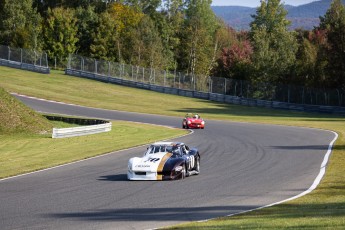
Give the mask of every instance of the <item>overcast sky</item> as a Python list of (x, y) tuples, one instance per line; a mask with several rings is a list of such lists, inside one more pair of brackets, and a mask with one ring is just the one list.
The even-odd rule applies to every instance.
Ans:
[[(260, 0), (213, 0), (212, 6), (241, 6), (254, 7), (258, 7), (260, 4)], [(300, 5), (306, 4), (312, 2), (319, 1), (317, 0), (281, 0), (281, 2), (286, 4), (295, 6)]]

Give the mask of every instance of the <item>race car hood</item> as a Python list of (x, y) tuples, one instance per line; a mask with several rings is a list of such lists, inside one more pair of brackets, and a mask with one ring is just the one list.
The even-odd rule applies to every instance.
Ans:
[(130, 162), (132, 166), (132, 170), (134, 171), (151, 172), (162, 172), (165, 164), (169, 159), (172, 155), (172, 153), (164, 152), (160, 152), (162, 153), (156, 153), (152, 155), (146, 156), (142, 158), (137, 158), (139, 157), (133, 158), (130, 161)]
[(187, 119), (187, 120), (193, 123), (200, 123), (204, 120), (200, 119), (196, 119), (191, 118)]

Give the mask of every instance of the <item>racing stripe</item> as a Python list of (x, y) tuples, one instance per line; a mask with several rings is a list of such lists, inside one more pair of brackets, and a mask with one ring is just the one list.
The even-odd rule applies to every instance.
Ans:
[(158, 175), (158, 173), (163, 171), (164, 166), (166, 162), (172, 155), (172, 153), (166, 153), (162, 158), (159, 165), (157, 169), (157, 180), (161, 180), (164, 178), (162, 178), (163, 176), (162, 175)]

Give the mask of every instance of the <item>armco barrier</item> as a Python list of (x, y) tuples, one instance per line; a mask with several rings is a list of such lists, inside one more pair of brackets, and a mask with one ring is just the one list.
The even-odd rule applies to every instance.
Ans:
[(129, 80), (125, 80), (120, 78), (110, 77), (93, 73), (70, 69), (66, 69), (64, 74), (68, 75), (92, 79), (105, 82), (113, 83), (126, 86), (133, 87), (150, 90), (163, 93), (175, 94), (181, 96), (197, 98), (205, 99), (213, 101), (222, 102), (230, 104), (260, 107), (285, 110), (305, 112), (321, 113), (341, 115), (345, 115), (345, 107), (329, 106), (324, 106), (301, 104), (297, 104), (282, 102), (272, 101), (268, 101), (257, 99), (250, 99), (234, 96), (219, 94), (211, 93), (199, 92), (188, 90), (155, 85), (148, 83), (141, 83)]
[(47, 67), (36, 65), (24, 63), (13, 61), (2, 59), (0, 59), (0, 64), (1, 66), (5, 66), (9, 67), (14, 68), (35, 72), (48, 74), (50, 73), (50, 69), (51, 68)]
[(103, 132), (107, 132), (111, 131), (112, 124), (110, 121), (109, 123), (96, 125), (92, 125), (79, 127), (67, 128), (53, 128), (52, 138), (60, 138), (71, 137), (87, 135), (99, 133)]

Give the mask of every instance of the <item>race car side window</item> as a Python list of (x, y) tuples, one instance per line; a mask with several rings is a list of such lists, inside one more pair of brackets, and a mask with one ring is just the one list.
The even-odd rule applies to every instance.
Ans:
[(187, 150), (186, 150), (185, 146), (183, 146), (181, 147), (182, 153), (183, 155), (187, 154)]
[(155, 150), (154, 146), (150, 146), (150, 148), (149, 146), (145, 154), (145, 155), (149, 154), (153, 154), (154, 152), (154, 148)]

